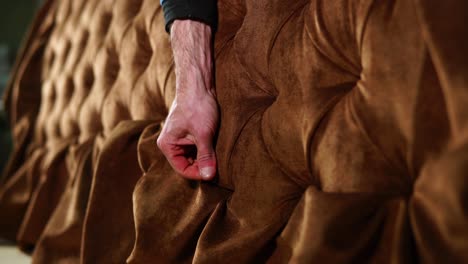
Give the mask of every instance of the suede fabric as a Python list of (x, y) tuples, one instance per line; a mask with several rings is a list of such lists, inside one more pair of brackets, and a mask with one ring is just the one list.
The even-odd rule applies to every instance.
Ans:
[(467, 1), (457, 0), (433, 2), (424, 0), (312, 0), (290, 1), (272, 0), (218, 1), (219, 22), (214, 44), (217, 97), (221, 113), (221, 123), (216, 145), (219, 172), (215, 181), (202, 183), (185, 180), (175, 173), (155, 144), (175, 93), (173, 62), (160, 4), (153, 0), (49, 0), (38, 14), (19, 57), (5, 97), (14, 137), (15, 149), (0, 185), (0, 235), (17, 241), (21, 249), (32, 253), (34, 263), (412, 263), (463, 263), (468, 261), (468, 114), (468, 30), (466, 19)]

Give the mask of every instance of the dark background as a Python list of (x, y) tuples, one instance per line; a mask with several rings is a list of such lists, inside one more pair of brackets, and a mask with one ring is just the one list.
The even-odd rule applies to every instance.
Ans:
[[(38, 0), (0, 0), (0, 95), (3, 99), (4, 90), (9, 78), (10, 72), (16, 56), (16, 54), (21, 45), (21, 42), (28, 27), (31, 22), (36, 10), (40, 5), (42, 1)], [(1, 99), (0, 106), (0, 174), (4, 167), (11, 149), (11, 137), (3, 103)]]

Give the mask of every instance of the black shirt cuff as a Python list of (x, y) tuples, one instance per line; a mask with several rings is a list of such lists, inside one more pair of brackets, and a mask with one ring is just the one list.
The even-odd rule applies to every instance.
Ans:
[(170, 27), (173, 21), (177, 19), (189, 19), (198, 21), (203, 22), (211, 26), (215, 31), (217, 24), (217, 9), (216, 0), (162, 0), (161, 4), (163, 8), (165, 21), (165, 28), (167, 32), (170, 32)]

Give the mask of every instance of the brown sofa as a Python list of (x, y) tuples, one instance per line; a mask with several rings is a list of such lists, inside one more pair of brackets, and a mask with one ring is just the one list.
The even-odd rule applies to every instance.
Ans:
[(214, 44), (216, 63), (216, 88), (221, 114), (221, 123), (216, 148), (219, 166), (217, 181), (205, 183), (187, 181), (176, 175), (157, 148), (155, 142), (174, 95), (174, 75), (168, 36), (164, 30), (162, 12), (158, 0), (48, 0), (38, 14), (18, 58), (5, 100), (14, 137), (15, 149), (0, 184), (0, 234), (16, 241), (22, 250), (32, 253), (34, 263), (268, 263), (414, 263), (462, 263), (468, 261), (468, 32), (466, 17), (468, 2), (461, 0), (430, 1), (426, 0), (244, 0), (218, 1), (219, 25)]

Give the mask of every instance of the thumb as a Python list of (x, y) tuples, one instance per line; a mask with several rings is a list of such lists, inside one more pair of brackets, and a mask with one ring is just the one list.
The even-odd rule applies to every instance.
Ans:
[(210, 139), (208, 141), (200, 143), (197, 147), (197, 161), (200, 175), (203, 180), (209, 180), (213, 179), (216, 173), (216, 157), (214, 149)]

